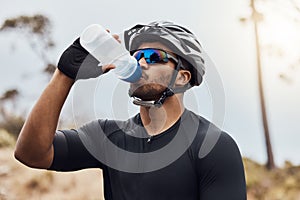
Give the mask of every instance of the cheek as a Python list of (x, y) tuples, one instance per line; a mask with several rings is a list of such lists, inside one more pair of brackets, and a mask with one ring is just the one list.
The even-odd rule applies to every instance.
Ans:
[(173, 73), (173, 69), (169, 67), (163, 66), (165, 67), (158, 68), (158, 66), (154, 66), (156, 67), (155, 69), (153, 65), (153, 67), (152, 69), (148, 71), (149, 79), (152, 82), (159, 83), (163, 83), (168, 84), (171, 79), (171, 77)]
[(153, 73), (151, 76), (150, 82), (156, 83), (166, 86), (168, 85), (171, 79), (172, 73), (164, 72), (166, 71), (160, 71), (162, 72)]

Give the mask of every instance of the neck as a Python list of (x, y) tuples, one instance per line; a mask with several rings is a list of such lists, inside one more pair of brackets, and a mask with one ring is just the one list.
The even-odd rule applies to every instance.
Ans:
[(174, 96), (168, 97), (162, 106), (158, 108), (156, 107), (147, 107), (141, 106), (140, 109), (140, 116), (145, 128), (147, 131), (149, 135), (156, 135), (166, 130), (176, 123), (176, 122), (181, 116), (184, 110), (183, 99), (183, 95), (181, 94), (175, 94)]

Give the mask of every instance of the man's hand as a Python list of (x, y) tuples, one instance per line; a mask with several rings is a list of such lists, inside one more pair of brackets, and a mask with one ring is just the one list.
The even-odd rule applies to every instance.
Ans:
[(99, 76), (103, 73), (102, 69), (99, 65), (98, 67), (99, 62), (82, 47), (79, 41), (78, 37), (63, 53), (60, 58), (58, 64), (58, 69), (65, 74), (65, 75), (74, 80), (83, 79), (94, 78)]
[[(63, 53), (60, 58), (58, 64), (58, 69), (65, 74), (65, 75), (74, 80), (84, 79), (95, 78), (105, 73), (114, 68), (116, 67), (113, 64), (102, 66), (97, 66), (99, 65), (99, 61), (95, 58), (86, 50), (82, 47), (80, 43), (79, 38), (77, 38)], [(114, 38), (119, 42), (120, 42), (119, 37), (118, 35), (113, 35)]]

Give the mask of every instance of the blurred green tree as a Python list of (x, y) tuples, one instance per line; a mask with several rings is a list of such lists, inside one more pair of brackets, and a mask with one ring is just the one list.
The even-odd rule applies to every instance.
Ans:
[[(37, 14), (31, 16), (23, 15), (11, 18), (6, 19), (2, 24), (0, 28), (0, 33), (7, 32), (15, 32), (21, 36), (25, 37), (25, 41), (27, 41), (33, 51), (43, 63), (44, 67), (43, 72), (50, 76), (53, 74), (56, 68), (55, 64), (52, 63), (49, 58), (49, 50), (55, 46), (55, 45), (51, 37), (51, 23), (49, 19), (45, 16), (41, 14)], [(4, 92), (0, 98), (0, 127), (6, 130), (10, 133), (17, 137), (24, 123), (24, 116), (16, 113), (8, 109), (8, 104), (12, 104), (12, 107), (15, 107), (17, 99), (21, 92), (17, 89), (13, 88), (8, 90)]]
[[(257, 76), (261, 109), (261, 111), (263, 126), (265, 141), (266, 146), (267, 158), (266, 168), (270, 170), (276, 168), (275, 164), (270, 136), (268, 122), (267, 111), (265, 101), (265, 96), (263, 84), (262, 66), (261, 61), (261, 50), (262, 48), (260, 42), (259, 25), (264, 19), (263, 13), (259, 12), (256, 7), (256, 2), (265, 3), (270, 2), (268, 3), (278, 4), (280, 8), (283, 7), (282, 3), (289, 3), (291, 7), (294, 11), (291, 12), (297, 12), (300, 17), (300, 8), (298, 4), (295, 0), (290, 0), (282, 2), (277, 1), (263, 0), (250, 0), (251, 16), (249, 17), (244, 17), (240, 18), (240, 22), (244, 23), (250, 20), (254, 24), (255, 43), (256, 51), (257, 71), (258, 75)], [(280, 79), (288, 83), (292, 83), (289, 73), (281, 72), (278, 76)], [(294, 63), (289, 66), (290, 70), (300, 66), (300, 59)], [(295, 23), (299, 23), (300, 21), (297, 17), (293, 17), (292, 19)], [(284, 52), (281, 47), (277, 47), (277, 52)], [(277, 56), (282, 56), (281, 53)]]
[(0, 98), (0, 118), (1, 116), (0, 124), (0, 128), (4, 129), (8, 132), (12, 134), (15, 138), (17, 137), (24, 123), (24, 117), (22, 116), (16, 115), (15, 113), (8, 111), (7, 107), (5, 105), (7, 102), (11, 103), (13, 108), (15, 108), (17, 99), (20, 93), (19, 92), (17, 89), (9, 89), (11, 90), (7, 90)]
[(50, 75), (52, 75), (56, 67), (51, 61), (50, 63), (49, 55), (48, 51), (55, 46), (55, 45), (51, 37), (51, 23), (49, 19), (45, 16), (41, 14), (37, 14), (32, 16), (27, 16), (23, 15), (11, 18), (6, 19), (3, 23), (0, 28), (0, 32), (9, 31), (17, 32), (19, 34), (25, 37), (30, 46), (35, 54), (41, 59), (44, 64), (44, 72)]

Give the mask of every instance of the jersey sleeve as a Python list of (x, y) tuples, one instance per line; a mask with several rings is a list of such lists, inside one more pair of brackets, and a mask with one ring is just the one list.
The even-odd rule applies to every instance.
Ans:
[(246, 189), (244, 169), (241, 156), (237, 145), (233, 139), (226, 133), (222, 132), (217, 142), (213, 148), (205, 157), (197, 159), (197, 170), (199, 185), (199, 191), (201, 200), (246, 200)]
[[(88, 135), (92, 133), (87, 132), (87, 127), (94, 127), (96, 123), (100, 124), (96, 121), (91, 123), (90, 123), (83, 126), (77, 130), (71, 129), (73, 130), (66, 130), (56, 131), (53, 143), (54, 149), (54, 157), (51, 165), (48, 170), (63, 171), (72, 171), (89, 168), (103, 168), (103, 164), (91, 154), (84, 144), (82, 140), (80, 135)], [(91, 129), (95, 131), (95, 128), (91, 128)], [(97, 134), (96, 132), (92, 134)], [(101, 141), (98, 142), (101, 143)]]

